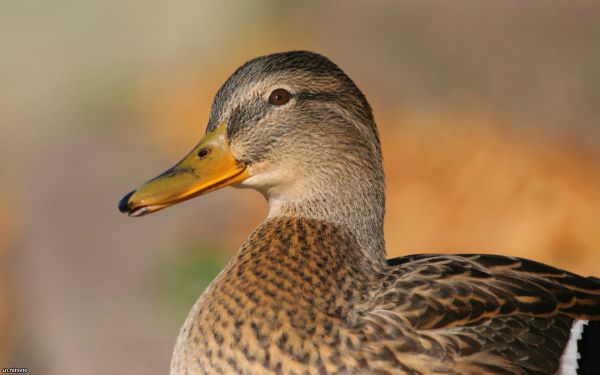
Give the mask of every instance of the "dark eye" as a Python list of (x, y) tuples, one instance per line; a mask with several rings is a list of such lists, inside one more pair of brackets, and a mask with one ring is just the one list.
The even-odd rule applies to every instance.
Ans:
[(206, 148), (201, 148), (203, 149), (199, 150), (198, 155), (199, 158), (203, 158), (207, 156), (210, 152), (210, 149)]
[(286, 104), (290, 99), (291, 94), (286, 90), (280, 88), (275, 90), (270, 94), (269, 98), (269, 102), (274, 105), (280, 106)]

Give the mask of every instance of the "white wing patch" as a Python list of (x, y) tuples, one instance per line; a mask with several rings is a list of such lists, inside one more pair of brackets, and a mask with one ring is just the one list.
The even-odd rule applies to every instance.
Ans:
[(578, 361), (580, 358), (580, 354), (578, 351), (578, 341), (581, 340), (584, 326), (588, 324), (588, 320), (575, 320), (571, 329), (570, 338), (562, 355), (560, 363), (560, 367), (556, 375), (577, 375)]

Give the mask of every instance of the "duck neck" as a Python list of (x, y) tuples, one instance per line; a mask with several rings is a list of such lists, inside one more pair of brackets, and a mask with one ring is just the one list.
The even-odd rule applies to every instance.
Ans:
[[(380, 164), (377, 160), (369, 165), (363, 165), (355, 160), (348, 160), (344, 168), (333, 169), (321, 168), (330, 172), (324, 175), (316, 174), (306, 178), (300, 187), (296, 186), (293, 190), (303, 192), (298, 195), (282, 193), (278, 194), (267, 194), (269, 205), (269, 218), (281, 216), (289, 216), (300, 217), (338, 224), (348, 228), (360, 246), (363, 255), (375, 262), (383, 262), (385, 258), (385, 248), (383, 230), (385, 200), (384, 191), (383, 172)], [(336, 170), (342, 172), (337, 174), (331, 172)]]

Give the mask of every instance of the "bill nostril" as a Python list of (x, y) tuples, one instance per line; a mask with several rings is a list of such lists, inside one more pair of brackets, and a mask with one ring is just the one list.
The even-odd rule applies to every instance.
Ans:
[(208, 148), (201, 148), (203, 149), (199, 150), (198, 155), (199, 158), (203, 158), (207, 156), (210, 152), (210, 149)]
[(135, 192), (135, 190), (134, 190), (125, 195), (119, 202), (118, 207), (120, 212), (124, 213), (128, 213), (130, 210), (129, 203), (129, 199)]

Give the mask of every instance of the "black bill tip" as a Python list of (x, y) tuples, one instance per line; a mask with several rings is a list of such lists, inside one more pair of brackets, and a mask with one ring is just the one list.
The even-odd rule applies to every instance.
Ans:
[(135, 192), (135, 190), (126, 194), (119, 202), (118, 207), (120, 212), (124, 213), (128, 213), (132, 210), (129, 204), (129, 199)]

